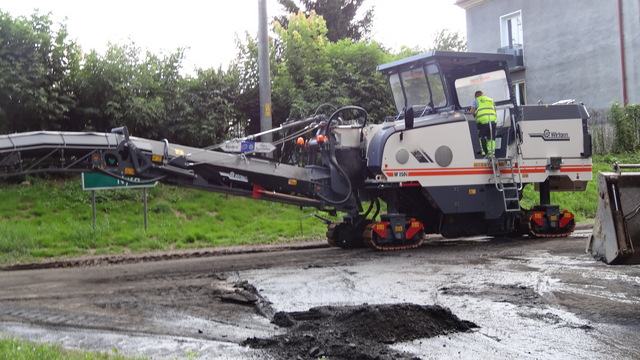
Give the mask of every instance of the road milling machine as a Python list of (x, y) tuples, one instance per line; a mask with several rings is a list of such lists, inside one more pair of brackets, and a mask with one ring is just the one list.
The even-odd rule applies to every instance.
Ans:
[[(550, 203), (550, 191), (583, 191), (592, 176), (591, 141), (587, 125), (588, 113), (582, 104), (518, 106), (511, 86), (508, 62), (513, 56), (506, 54), (467, 53), (435, 51), (380, 65), (377, 69), (388, 78), (397, 114), (377, 123), (370, 121), (366, 110), (357, 106), (348, 106), (303, 120), (285, 123), (276, 129), (205, 148), (197, 148), (130, 136), (126, 128), (117, 128), (108, 133), (58, 132), (41, 131), (0, 136), (0, 177), (47, 172), (98, 172), (127, 181), (159, 181), (170, 184), (315, 208), (343, 216), (341, 222), (328, 223), (327, 239), (331, 245), (346, 248), (367, 245), (380, 250), (406, 249), (420, 246), (426, 234), (440, 234), (445, 237), (528, 235), (538, 237), (557, 237), (569, 235), (576, 225), (573, 214)], [(494, 99), (498, 115), (495, 157), (485, 158), (481, 151), (476, 122), (469, 111), (476, 89)], [(521, 207), (522, 188), (532, 183), (540, 194), (540, 205), (528, 210)], [(273, 143), (260, 143), (255, 141), (268, 132), (278, 132), (281, 139)], [(277, 147), (283, 155), (277, 158), (264, 155)]]

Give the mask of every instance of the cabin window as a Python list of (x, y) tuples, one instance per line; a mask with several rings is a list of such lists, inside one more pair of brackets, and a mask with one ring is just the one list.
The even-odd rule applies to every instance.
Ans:
[(462, 78), (456, 79), (454, 84), (455, 86), (458, 100), (461, 107), (469, 107), (475, 98), (475, 92), (479, 90), (483, 92), (483, 94), (493, 99), (497, 103), (503, 101), (507, 101), (510, 99), (509, 88), (506, 73), (502, 70), (493, 71), (485, 73)]

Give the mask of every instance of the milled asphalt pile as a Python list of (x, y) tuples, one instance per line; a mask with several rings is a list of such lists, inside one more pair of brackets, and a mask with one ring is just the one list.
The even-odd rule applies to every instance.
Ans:
[(415, 360), (420, 358), (389, 348), (392, 344), (460, 332), (466, 332), (478, 327), (473, 322), (461, 320), (448, 309), (440, 306), (430, 306), (406, 303), (402, 304), (363, 305), (357, 306), (328, 306), (318, 307), (302, 312), (279, 312), (274, 315), (272, 323), (288, 329), (285, 334), (266, 339), (251, 338), (242, 343), (253, 348), (263, 349), (275, 359), (315, 360), (324, 356), (333, 360)]

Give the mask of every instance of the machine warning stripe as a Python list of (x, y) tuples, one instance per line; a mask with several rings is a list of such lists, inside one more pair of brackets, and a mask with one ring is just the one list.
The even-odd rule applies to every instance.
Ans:
[(402, 169), (394, 170), (396, 169), (384, 170), (385, 174), (389, 177), (401, 177), (426, 176), (459, 175), (475, 175), (492, 174), (492, 171), (490, 167), (484, 168), (467, 168), (449, 169), (445, 170), (441, 169)]
[[(387, 177), (406, 177), (429, 176), (441, 176), (464, 175), (482, 175), (493, 174), (491, 167), (485, 167), (481, 168), (465, 168), (449, 169), (445, 170), (441, 169), (393, 169), (385, 170), (384, 172)], [(592, 173), (592, 166), (574, 165), (561, 166), (560, 172), (566, 173), (579, 172), (583, 172)], [(545, 166), (526, 166), (520, 168), (520, 173), (525, 174), (544, 173), (548, 171)], [(510, 173), (511, 169), (502, 169), (501, 173), (506, 174)]]
[[(564, 173), (581, 172), (588, 172), (588, 173), (592, 172), (592, 165), (564, 165), (560, 167), (559, 171)], [(548, 171), (545, 166), (524, 166), (520, 169), (522, 173), (543, 173)]]
[[(441, 168), (410, 168), (408, 169), (405, 168), (401, 169), (385, 169), (385, 171), (431, 171), (444, 170)], [(470, 170), (487, 169), (491, 169), (491, 166), (487, 164), (486, 166), (478, 167), (468, 167), (450, 168), (445, 169), (451, 171)]]

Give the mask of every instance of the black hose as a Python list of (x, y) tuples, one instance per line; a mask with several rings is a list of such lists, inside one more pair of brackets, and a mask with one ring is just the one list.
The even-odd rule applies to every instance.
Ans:
[(375, 199), (376, 207), (376, 211), (374, 215), (371, 219), (374, 221), (375, 221), (379, 214), (381, 209), (379, 198), (377, 198)]
[(336, 160), (335, 160), (334, 156), (329, 156), (329, 160), (338, 170), (346, 181), (348, 186), (348, 193), (346, 197), (345, 198), (338, 201), (334, 201), (329, 199), (318, 193), (318, 195), (321, 199), (330, 203), (334, 205), (338, 205), (346, 203), (351, 197), (352, 195), (352, 185), (348, 177), (342, 168), (338, 165)]
[(363, 127), (366, 125), (367, 121), (368, 115), (367, 111), (363, 108), (358, 106), (347, 106), (339, 109), (334, 112), (330, 117), (327, 126), (327, 128), (331, 128), (329, 127), (334, 118), (336, 118), (338, 114), (348, 110), (356, 110), (364, 114), (364, 120), (362, 126)]
[(318, 114), (318, 113), (322, 107), (330, 107), (334, 109), (335, 112), (338, 109), (335, 106), (329, 103), (324, 103), (317, 107), (315, 112), (314, 115), (314, 116)]
[[(330, 152), (329, 160), (332, 165), (336, 167), (346, 181), (348, 186), (348, 193), (346, 197), (338, 201), (334, 201), (327, 198), (318, 193), (318, 195), (321, 199), (330, 203), (334, 205), (338, 205), (346, 203), (351, 197), (353, 188), (350, 180), (348, 176), (344, 170), (340, 167), (335, 158), (335, 154), (333, 148), (332, 137), (329, 137), (331, 154)], [(357, 106), (347, 106), (339, 109), (334, 112), (330, 117), (327, 123), (327, 129), (330, 130), (330, 125), (333, 120), (341, 113), (348, 110), (355, 110), (361, 112), (364, 116), (364, 120), (362, 126), (363, 128), (366, 124), (367, 120), (367, 113), (365, 109), (361, 107)]]

